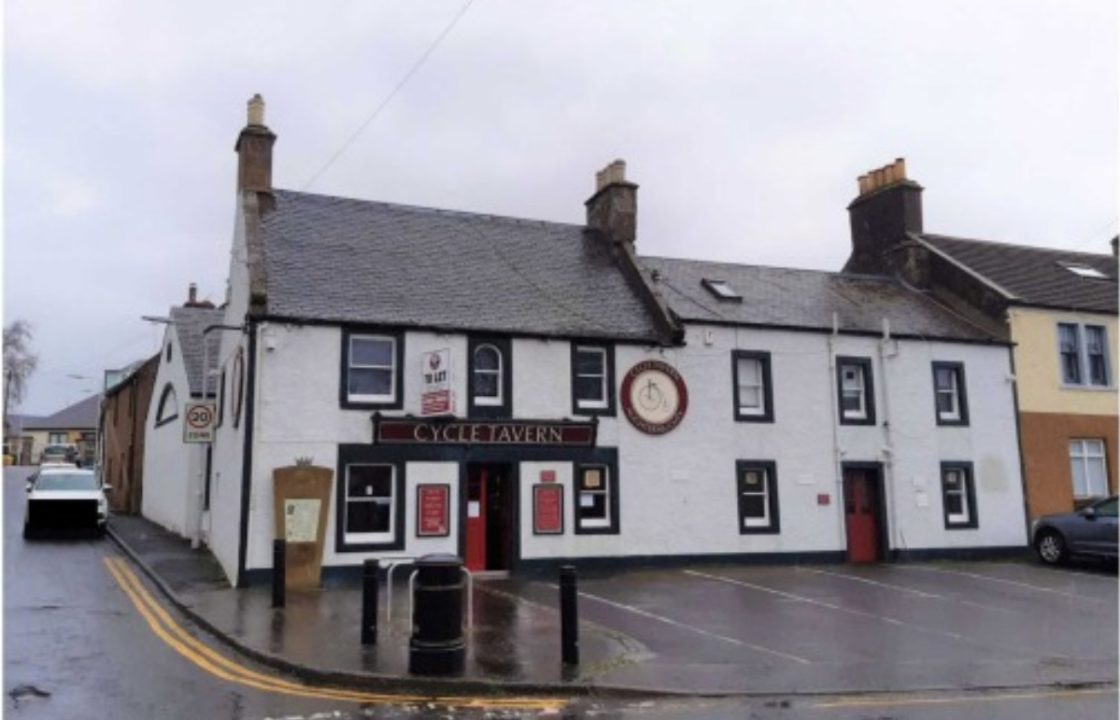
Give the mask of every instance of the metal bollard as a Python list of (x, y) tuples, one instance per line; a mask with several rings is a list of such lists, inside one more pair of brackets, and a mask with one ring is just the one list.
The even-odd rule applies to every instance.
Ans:
[(285, 604), (286, 576), (286, 540), (281, 538), (273, 541), (272, 593), (272, 608), (283, 608)]
[(427, 555), (415, 561), (412, 617), (413, 621), (409, 658), (409, 672), (424, 675), (436, 675), (457, 674), (463, 672), (465, 656), (465, 640), (462, 627), (463, 595), (462, 560), (452, 555)]
[(564, 665), (579, 665), (579, 660), (578, 604), (577, 591), (577, 582), (576, 567), (569, 565), (560, 567), (560, 601), (561, 623), (562, 659)]
[(379, 582), (379, 562), (375, 559), (366, 559), (363, 564), (362, 588), (361, 623), (361, 645), (377, 644), (377, 629)]

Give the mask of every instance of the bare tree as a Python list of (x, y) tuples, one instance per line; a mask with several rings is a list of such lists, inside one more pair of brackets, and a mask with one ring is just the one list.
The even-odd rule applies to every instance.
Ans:
[(3, 419), (5, 435), (9, 427), (9, 412), (23, 401), (27, 388), (27, 381), (37, 366), (38, 357), (31, 349), (32, 331), (31, 326), (26, 320), (13, 320), (3, 328), (3, 358), (4, 390)]

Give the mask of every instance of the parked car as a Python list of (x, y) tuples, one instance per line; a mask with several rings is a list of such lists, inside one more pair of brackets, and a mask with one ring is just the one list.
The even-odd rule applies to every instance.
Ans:
[(1032, 526), (1032, 543), (1040, 559), (1046, 564), (1059, 564), (1076, 555), (1087, 556), (1116, 560), (1118, 555), (1117, 496), (1113, 496), (1087, 506), (1073, 513), (1050, 515), (1037, 519)]
[(60, 444), (52, 444), (46, 446), (42, 452), (40, 458), (40, 464), (55, 462), (76, 463), (78, 459), (78, 452), (76, 447), (72, 445)]
[(27, 487), (27, 501), (23, 533), (24, 539), (46, 532), (72, 533), (84, 531), (103, 535), (106, 528), (108, 505), (105, 493), (109, 486), (102, 485), (94, 472), (69, 465), (52, 465), (40, 468), (29, 480)]

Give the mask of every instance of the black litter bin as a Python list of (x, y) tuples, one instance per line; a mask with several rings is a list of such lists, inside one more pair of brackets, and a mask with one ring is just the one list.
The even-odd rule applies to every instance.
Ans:
[(415, 562), (416, 575), (413, 593), (413, 626), (410, 641), (409, 672), (422, 675), (444, 675), (461, 673), (464, 667), (465, 643), (463, 632), (463, 584), (462, 562), (458, 557), (446, 554), (434, 554), (422, 557)]

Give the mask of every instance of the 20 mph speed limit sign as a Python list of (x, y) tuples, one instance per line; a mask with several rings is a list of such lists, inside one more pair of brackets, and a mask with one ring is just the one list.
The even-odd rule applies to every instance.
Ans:
[(185, 408), (184, 435), (183, 439), (185, 443), (205, 443), (213, 441), (213, 430), (216, 416), (214, 403), (209, 402), (198, 402), (194, 403), (186, 403)]

